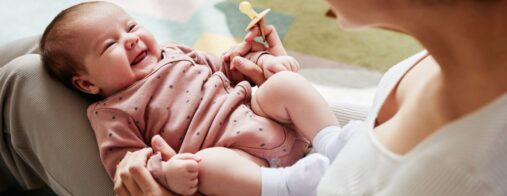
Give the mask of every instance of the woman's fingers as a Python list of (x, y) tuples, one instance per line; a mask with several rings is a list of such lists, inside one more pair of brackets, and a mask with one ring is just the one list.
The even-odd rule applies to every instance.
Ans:
[(240, 56), (238, 56), (233, 59), (231, 63), (233, 67), (239, 71), (241, 73), (254, 82), (255, 84), (260, 85), (265, 81), (265, 78), (262, 69), (256, 64)]
[(274, 26), (270, 25), (269, 25), (265, 27), (266, 39), (269, 45), (269, 51), (272, 55), (277, 56), (282, 56), (287, 55), (287, 54), (280, 38), (279, 37), (277, 32)]
[(267, 25), (265, 29), (266, 40), (268, 44), (268, 49), (264, 44), (256, 42), (255, 39), (259, 35), (259, 31), (258, 27), (251, 29), (249, 33), (244, 37), (244, 41), (232, 48), (222, 56), (224, 61), (230, 61), (237, 56), (244, 56), (250, 52), (263, 51), (267, 51), (271, 54), (275, 56), (283, 56), (287, 54), (284, 48), (276, 30), (273, 25)]
[(255, 38), (258, 37), (260, 32), (258, 27), (255, 27), (253, 28), (245, 35), (244, 40), (246, 42), (254, 42)]
[(120, 174), (130, 160), (129, 160), (131, 153), (132, 152), (127, 152), (124, 157), (120, 162), (117, 167), (114, 179), (114, 186), (113, 188), (115, 193), (120, 196), (129, 196), (131, 195), (126, 187), (123, 186), (123, 182), (121, 178)]
[(161, 152), (162, 158), (165, 161), (169, 160), (169, 159), (175, 155), (176, 155), (176, 153), (173, 148), (169, 146), (165, 140), (159, 135), (157, 135), (153, 137), (151, 143), (153, 150), (157, 152)]
[(252, 42), (251, 45), (252, 45), (251, 48), (251, 52), (264, 51), (268, 50), (264, 44), (257, 42)]
[(141, 195), (148, 195), (167, 196), (171, 196), (175, 194), (173, 194), (156, 182), (156, 181), (148, 170), (149, 169), (143, 168), (145, 167), (142, 167), (138, 168), (132, 168), (131, 174), (136, 183), (141, 189), (142, 193)]
[(197, 162), (201, 161), (202, 160), (201, 157), (191, 153), (185, 153), (181, 154), (178, 154), (178, 159), (189, 160), (193, 160)]
[(229, 61), (232, 59), (236, 56), (243, 56), (249, 52), (250, 52), (252, 48), (252, 43), (242, 42), (232, 48), (227, 52), (223, 55), (224, 61)]
[(115, 177), (114, 181), (114, 185), (113, 189), (116, 194), (116, 195), (121, 196), (129, 196), (131, 195), (128, 190), (123, 184), (120, 177), (119, 172), (116, 173), (119, 174)]
[[(275, 27), (271, 25), (268, 25), (264, 27), (265, 33), (266, 41), (269, 45), (268, 50), (272, 55), (277, 56), (282, 56), (287, 55), (287, 54), (280, 38)], [(254, 38), (258, 36), (259, 36), (259, 32), (258, 27), (254, 27), (245, 37), (244, 40), (247, 42), (253, 42)]]
[(128, 191), (131, 195), (137, 195), (142, 194), (141, 188), (138, 185), (133, 178), (131, 172), (132, 168), (145, 168), (146, 164), (147, 161), (149, 157), (153, 152), (154, 151), (150, 148), (145, 148), (131, 153), (127, 160), (127, 166), (123, 169), (121, 171), (120, 176), (123, 183), (123, 185)]
[(139, 195), (142, 193), (140, 187), (139, 187), (131, 176), (131, 174), (126, 172), (119, 173), (122, 180), (123, 184), (122, 186), (127, 190), (130, 195)]
[(161, 189), (160, 185), (158, 184), (147, 169), (143, 167), (134, 167), (131, 169), (131, 173), (132, 177), (136, 183), (140, 188), (143, 194), (141, 195), (154, 195), (151, 193), (155, 193), (158, 192), (156, 191)]
[(132, 168), (145, 168), (146, 162), (148, 158), (152, 153), (152, 148), (146, 148), (139, 150), (132, 153), (131, 152), (127, 152), (123, 159), (118, 165), (115, 176), (114, 181), (114, 191), (119, 195), (137, 195), (142, 194), (142, 190), (140, 188), (134, 180), (131, 173)]
[(244, 41), (239, 44), (230, 49), (230, 50), (223, 55), (224, 62), (225, 61), (229, 61), (232, 59), (237, 56), (244, 56), (249, 53), (251, 52), (264, 51), (268, 49), (262, 44), (257, 42), (246, 42)]
[(131, 195), (128, 191), (126, 187), (122, 186), (124, 185), (120, 183), (117, 187), (115, 183), (114, 192), (117, 194), (115, 195), (122, 196), (131, 196)]

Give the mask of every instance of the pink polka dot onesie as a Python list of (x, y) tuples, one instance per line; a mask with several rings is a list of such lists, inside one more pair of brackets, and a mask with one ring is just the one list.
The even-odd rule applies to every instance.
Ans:
[[(114, 176), (117, 165), (128, 151), (135, 151), (149, 146), (152, 136), (160, 134), (177, 153), (195, 153), (202, 149), (213, 147), (224, 147), (242, 150), (254, 156), (267, 160), (270, 164), (278, 166), (289, 166), (304, 155), (308, 148), (308, 142), (301, 137), (288, 127), (267, 118), (259, 116), (253, 113), (250, 107), (251, 87), (247, 81), (241, 81), (232, 87), (229, 78), (242, 78), (235, 75), (221, 59), (174, 43), (168, 43), (163, 46), (162, 58), (153, 72), (141, 80), (133, 84), (126, 89), (89, 106), (87, 114), (95, 133), (99, 148), (101, 160), (110, 176)], [(255, 63), (263, 52), (257, 52), (246, 56)], [(155, 178), (167, 186), (163, 175), (154, 171)]]

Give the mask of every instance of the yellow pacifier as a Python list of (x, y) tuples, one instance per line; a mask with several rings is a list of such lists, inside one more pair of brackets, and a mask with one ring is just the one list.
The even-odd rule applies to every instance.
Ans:
[(251, 29), (255, 26), (258, 26), (261, 36), (262, 37), (264, 41), (266, 41), (264, 27), (264, 17), (270, 10), (271, 9), (267, 9), (258, 14), (259, 13), (256, 13), (251, 4), (247, 1), (244, 1), (239, 4), (239, 10), (246, 15), (251, 19), (251, 21), (244, 31), (248, 31)]

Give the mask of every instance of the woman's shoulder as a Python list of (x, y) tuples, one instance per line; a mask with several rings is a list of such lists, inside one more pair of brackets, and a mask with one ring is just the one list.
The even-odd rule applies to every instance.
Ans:
[(425, 50), (423, 50), (401, 61), (393, 66), (389, 69), (387, 71), (384, 75), (385, 78), (398, 78), (405, 74), (406, 72), (410, 70), (410, 68), (417, 64), (421, 61), (426, 57), (428, 56), (428, 52)]
[(426, 57), (428, 56), (428, 51), (424, 50), (417, 53), (398, 63), (392, 67), (384, 74), (377, 87), (377, 90), (373, 104), (373, 109), (375, 112), (375, 108), (380, 106), (385, 97), (390, 93), (392, 89), (405, 74), (415, 65)]

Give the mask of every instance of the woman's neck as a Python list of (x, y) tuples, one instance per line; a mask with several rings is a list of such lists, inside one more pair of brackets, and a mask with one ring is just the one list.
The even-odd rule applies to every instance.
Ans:
[[(477, 12), (463, 10), (454, 14), (448, 14), (444, 17), (436, 15), (435, 18), (428, 18), (427, 22), (422, 21), (421, 24), (413, 25), (409, 31), (429, 52), (440, 66), (442, 76), (445, 81), (450, 83), (457, 82), (461, 83), (466, 82), (477, 83), (482, 82), (486, 82), (493, 85), (504, 85), (507, 90), (507, 19), (507, 15), (502, 11), (491, 12), (485, 15), (481, 15)], [(438, 24), (429, 20), (440, 20)], [(506, 9), (506, 6), (499, 6)]]
[[(507, 3), (503, 2), (496, 7), (487, 7), (488, 11), (482, 10), (466, 10), (479, 8), (472, 6), (458, 9), (441, 7), (439, 12), (431, 11), (418, 15), (416, 19), (412, 18), (407, 19), (403, 30), (417, 39), (426, 48), (437, 64), (439, 69), (430, 84), (435, 90), (434, 94), (443, 111), (448, 112), (447, 119), (454, 119), (477, 109), (489, 103), (507, 92), (507, 19), (507, 13), (503, 10), (507, 10)], [(417, 24), (412, 21), (417, 19)]]

